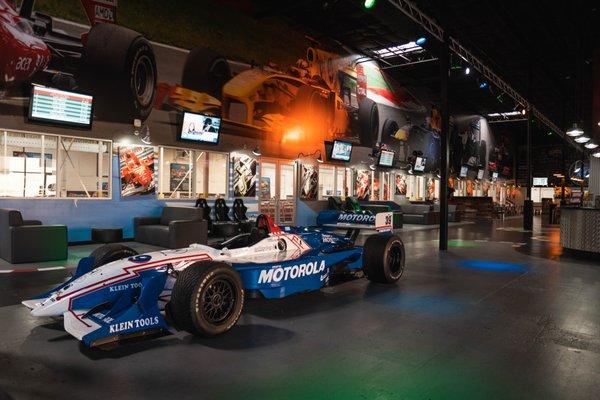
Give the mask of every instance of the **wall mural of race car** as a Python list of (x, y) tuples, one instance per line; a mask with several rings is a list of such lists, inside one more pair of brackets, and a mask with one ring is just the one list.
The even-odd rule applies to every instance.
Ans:
[(215, 247), (195, 245), (186, 248), (138, 254), (132, 249), (120, 244), (105, 245), (95, 250), (90, 256), (81, 260), (73, 277), (62, 285), (34, 299), (23, 302), (35, 317), (64, 317), (64, 329), (88, 346), (100, 346), (130, 337), (147, 335), (153, 332), (183, 330), (198, 336), (210, 337), (222, 334), (233, 328), (242, 313), (246, 294), (259, 295), (268, 299), (281, 298), (297, 293), (317, 290), (332, 283), (332, 278), (338, 274), (365, 276), (371, 281), (389, 284), (396, 282), (403, 273), (405, 261), (404, 245), (399, 237), (391, 234), (370, 235), (362, 247), (355, 245), (351, 235), (344, 237), (316, 229), (298, 228), (279, 229), (268, 216), (260, 215), (252, 231), (235, 237)]
[(96, 1), (92, 0), (81, 0), (91, 26), (90, 30), (79, 37), (54, 29), (52, 17), (34, 11), (34, 0), (22, 0), (18, 13), (9, 0), (0, 0), (0, 88), (5, 96), (20, 96), (29, 90), (29, 83), (33, 82), (62, 89), (75, 89), (93, 94), (96, 99), (95, 113), (98, 117), (132, 123), (134, 118), (146, 119), (151, 112), (156, 89), (157, 78), (155, 56), (150, 42), (139, 33), (115, 24), (117, 0)]

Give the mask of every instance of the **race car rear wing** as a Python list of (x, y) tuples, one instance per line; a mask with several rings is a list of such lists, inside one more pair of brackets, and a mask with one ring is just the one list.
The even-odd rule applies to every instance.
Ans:
[(375, 215), (361, 214), (351, 214), (343, 213), (339, 215), (336, 222), (326, 223), (319, 224), (323, 227), (345, 230), (347, 231), (345, 237), (355, 242), (361, 230), (374, 230), (378, 232), (391, 232), (393, 229), (393, 212), (383, 212)]

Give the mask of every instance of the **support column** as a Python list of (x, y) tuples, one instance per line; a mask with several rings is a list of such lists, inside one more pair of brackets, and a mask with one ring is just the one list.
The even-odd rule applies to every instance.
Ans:
[(531, 199), (532, 173), (531, 153), (532, 141), (531, 123), (532, 121), (531, 109), (527, 109), (527, 126), (526, 149), (526, 198), (524, 202), (523, 221), (523, 230), (532, 230), (533, 226), (533, 202)]
[(441, 47), (440, 66), (440, 75), (441, 133), (440, 187), (440, 219), (439, 250), (446, 251), (448, 247), (448, 182), (449, 160), (449, 116), (448, 93), (448, 86), (450, 66), (450, 55), (448, 34), (444, 33), (443, 42)]

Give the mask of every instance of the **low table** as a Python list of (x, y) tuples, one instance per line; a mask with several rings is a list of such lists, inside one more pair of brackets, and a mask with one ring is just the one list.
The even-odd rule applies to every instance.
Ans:
[(123, 240), (123, 228), (110, 227), (106, 228), (94, 227), (91, 230), (91, 238), (93, 242), (106, 243), (112, 243), (119, 242)]

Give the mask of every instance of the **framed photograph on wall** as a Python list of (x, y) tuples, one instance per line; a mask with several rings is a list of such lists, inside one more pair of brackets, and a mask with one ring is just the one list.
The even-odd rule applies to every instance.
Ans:
[(317, 200), (318, 186), (318, 170), (317, 166), (309, 164), (302, 164), (301, 172), (300, 187), (300, 200)]
[(356, 178), (355, 189), (356, 197), (361, 200), (368, 200), (370, 196), (371, 188), (371, 171), (363, 170), (357, 172)]
[(243, 154), (232, 157), (233, 173), (233, 185), (234, 197), (256, 197), (257, 169), (258, 161), (254, 158)]
[(154, 147), (148, 146), (127, 146), (119, 148), (119, 162), (121, 186), (121, 197), (127, 197), (141, 195), (155, 194), (156, 190), (155, 161), (156, 157)]
[(191, 169), (189, 164), (177, 163), (169, 163), (169, 186), (171, 192), (182, 191), (190, 191), (190, 181)]
[(395, 177), (395, 194), (398, 195), (406, 195), (407, 193), (407, 185), (406, 176), (398, 174)]

